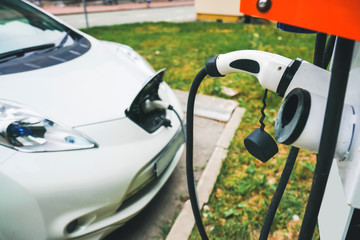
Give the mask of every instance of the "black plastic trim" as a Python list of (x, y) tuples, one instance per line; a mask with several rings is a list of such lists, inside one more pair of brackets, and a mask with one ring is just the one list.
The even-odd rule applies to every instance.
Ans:
[(236, 60), (230, 63), (230, 67), (237, 69), (243, 70), (248, 72), (256, 74), (260, 72), (260, 66), (258, 62), (254, 60), (248, 59), (238, 59), (240, 60)]
[[(291, 91), (287, 96), (281, 106), (276, 120), (275, 127), (275, 138), (277, 142), (282, 143), (288, 145), (293, 144), (299, 137), (303, 131), (306, 125), (309, 116), (311, 105), (311, 96), (309, 92), (303, 89), (297, 88)], [(289, 109), (294, 111), (289, 122), (284, 122), (284, 113), (285, 115), (284, 109), (288, 107), (287, 104), (295, 98), (297, 99), (297, 104), (296, 109)]]
[(220, 73), (219, 72), (217, 68), (216, 61), (219, 55), (217, 55), (211, 58), (206, 62), (206, 66), (205, 66), (207, 74), (212, 77), (223, 77), (225, 76)]
[(300, 66), (302, 62), (302, 59), (298, 58), (297, 59), (293, 61), (289, 64), (280, 80), (279, 84), (276, 91), (277, 92), (279, 96), (284, 97), (285, 93), (293, 78)]

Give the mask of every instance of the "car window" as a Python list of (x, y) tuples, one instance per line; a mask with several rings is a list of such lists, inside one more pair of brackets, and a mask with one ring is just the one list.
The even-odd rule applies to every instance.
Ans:
[(83, 36), (79, 33), (74, 31), (46, 14), (23, 1), (19, 0), (0, 0), (0, 75), (30, 71), (52, 66), (66, 62), (81, 56), (89, 50), (91, 46), (90, 42)]
[[(20, 49), (51, 43), (58, 46), (62, 40), (67, 34), (67, 29), (59, 23), (48, 17), (37, 10), (20, 1), (6, 0), (2, 0), (0, 3), (0, 54)], [(70, 37), (68, 37), (64, 46), (73, 44), (74, 40)]]

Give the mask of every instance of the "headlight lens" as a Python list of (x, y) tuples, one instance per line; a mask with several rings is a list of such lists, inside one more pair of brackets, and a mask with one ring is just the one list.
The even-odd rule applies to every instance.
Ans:
[(60, 151), (86, 149), (97, 147), (97, 144), (93, 141), (71, 128), (50, 120), (25, 108), (18, 104), (3, 100), (0, 100), (0, 144), (24, 152), (37, 152)]

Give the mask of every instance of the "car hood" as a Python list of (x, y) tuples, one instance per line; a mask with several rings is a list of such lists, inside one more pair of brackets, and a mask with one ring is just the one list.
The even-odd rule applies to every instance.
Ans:
[(29, 107), (33, 111), (40, 113), (52, 120), (74, 127), (107, 121), (125, 117), (125, 111), (141, 89), (144, 83), (148, 81), (155, 73), (148, 63), (127, 46), (108, 42), (99, 41), (88, 36), (88, 38), (92, 45), (89, 51), (77, 58), (67, 62), (37, 70), (13, 74), (9, 74), (0, 76), (0, 99), (4, 99), (17, 102)]

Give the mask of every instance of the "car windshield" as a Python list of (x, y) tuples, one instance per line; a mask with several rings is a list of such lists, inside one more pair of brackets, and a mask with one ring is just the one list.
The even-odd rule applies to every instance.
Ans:
[(25, 50), (26, 52), (45, 49), (45, 48), (55, 46), (59, 47), (66, 46), (73, 44), (74, 40), (69, 33), (70, 30), (64, 26), (40, 11), (30, 6), (22, 1), (6, 0), (0, 0), (0, 55), (6, 56), (7, 54), (15, 52), (19, 50)]

